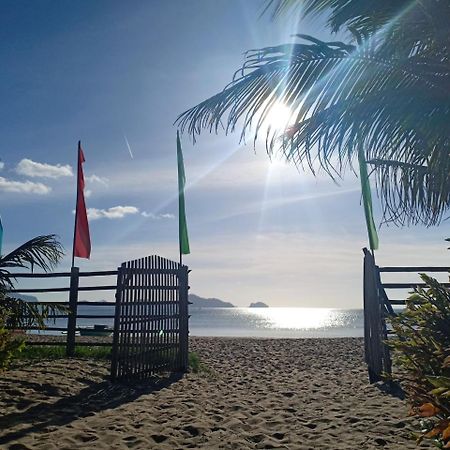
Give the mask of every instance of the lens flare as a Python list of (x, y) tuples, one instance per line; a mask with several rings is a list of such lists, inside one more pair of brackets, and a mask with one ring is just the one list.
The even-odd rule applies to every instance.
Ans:
[(282, 132), (288, 127), (292, 124), (293, 116), (292, 110), (288, 106), (283, 103), (279, 102), (274, 104), (267, 113), (264, 122), (265, 127), (271, 131), (277, 133)]

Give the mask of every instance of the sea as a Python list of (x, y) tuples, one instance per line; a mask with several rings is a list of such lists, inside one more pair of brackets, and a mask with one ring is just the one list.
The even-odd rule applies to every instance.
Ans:
[[(275, 307), (261, 308), (226, 308), (190, 307), (189, 331), (191, 336), (251, 337), (270, 338), (320, 338), (363, 337), (363, 311), (358, 309), (308, 308)], [(114, 306), (88, 307), (80, 306), (77, 314), (114, 315)], [(113, 326), (113, 319), (86, 319), (80, 318), (76, 321), (78, 326), (91, 326), (95, 324), (101, 324)], [(50, 322), (50, 326), (64, 327), (67, 319), (57, 319), (56, 323)], [(46, 329), (45, 334), (59, 334), (59, 332), (51, 332)]]

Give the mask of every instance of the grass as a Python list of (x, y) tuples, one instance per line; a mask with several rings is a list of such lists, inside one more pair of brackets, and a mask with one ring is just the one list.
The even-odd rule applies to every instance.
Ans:
[[(23, 360), (26, 359), (60, 359), (66, 357), (65, 350), (65, 346), (54, 345), (54, 346), (49, 345), (47, 346), (28, 345), (17, 355), (17, 359)], [(111, 347), (107, 346), (106, 347), (88, 346), (75, 346), (75, 356), (85, 358), (102, 359), (106, 360), (111, 358)]]
[(189, 367), (192, 373), (203, 373), (208, 375), (209, 376), (213, 376), (215, 375), (212, 369), (211, 369), (202, 362), (199, 356), (196, 352), (190, 352), (189, 355)]
[[(65, 350), (65, 346), (55, 345), (47, 345), (43, 346), (33, 345), (27, 345), (17, 356), (17, 360), (55, 359), (61, 359), (66, 358)], [(75, 346), (75, 357), (96, 359), (103, 360), (110, 360), (112, 347), (108, 346), (104, 347), (90, 346)], [(189, 352), (189, 367), (191, 372), (198, 374), (202, 373), (210, 376), (214, 375), (213, 371), (201, 361), (199, 355), (195, 352)]]

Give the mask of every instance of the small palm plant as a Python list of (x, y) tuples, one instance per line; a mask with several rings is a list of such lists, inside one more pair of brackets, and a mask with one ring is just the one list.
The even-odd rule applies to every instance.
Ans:
[(54, 268), (64, 254), (62, 246), (55, 235), (46, 235), (36, 237), (28, 241), (8, 254), (0, 257), (0, 370), (5, 369), (15, 353), (23, 348), (23, 344), (15, 339), (10, 329), (21, 328), (33, 326), (45, 329), (45, 322), (49, 315), (66, 309), (58, 305), (41, 305), (25, 301), (8, 295), (8, 291), (14, 287), (15, 279), (10, 270), (16, 268), (26, 268), (32, 270), (37, 267), (47, 272)]

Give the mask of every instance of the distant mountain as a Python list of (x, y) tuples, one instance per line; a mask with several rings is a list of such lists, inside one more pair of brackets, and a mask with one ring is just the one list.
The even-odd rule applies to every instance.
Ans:
[(189, 294), (188, 298), (191, 303), (190, 307), (212, 307), (227, 308), (231, 308), (235, 306), (232, 303), (223, 301), (219, 299), (215, 298), (203, 298), (194, 294)]
[(20, 299), (26, 302), (38, 302), (38, 298), (32, 295), (20, 294), (16, 294), (14, 293), (10, 295), (12, 296), (12, 297)]
[(269, 307), (268, 305), (262, 302), (254, 302), (256, 303), (252, 303), (248, 306), (251, 308), (265, 308)]

